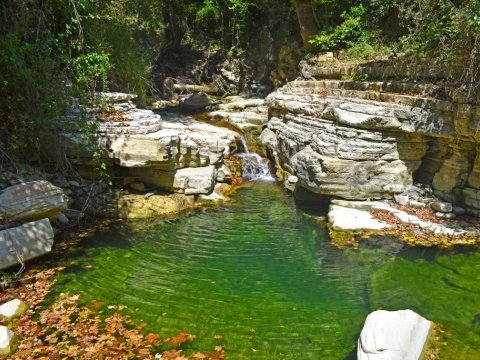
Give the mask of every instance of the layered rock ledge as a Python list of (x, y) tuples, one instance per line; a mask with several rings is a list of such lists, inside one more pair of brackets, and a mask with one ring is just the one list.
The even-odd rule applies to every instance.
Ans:
[[(362, 82), (331, 80), (294, 81), (266, 97), (266, 104), (269, 108), (269, 121), (260, 138), (275, 161), (278, 176), (285, 180), (290, 174), (299, 177), (297, 186), (318, 194), (352, 200), (362, 200), (390, 198), (405, 191), (415, 182), (430, 184), (436, 195), (466, 209), (467, 213), (480, 216), (480, 106), (474, 101), (467, 103), (465, 97), (435, 98), (430, 90), (436, 88), (395, 82)], [(403, 95), (409, 88), (413, 91)]]
[(111, 102), (107, 108), (82, 106), (77, 104), (72, 109), (66, 121), (76, 120), (81, 117), (95, 128), (93, 141), (88, 142), (80, 132), (65, 133), (59, 138), (51, 139), (57, 146), (52, 146), (46, 151), (50, 158), (64, 154), (76, 165), (80, 168), (82, 174), (86, 176), (91, 172), (93, 162), (92, 153), (97, 149), (104, 150), (102, 159), (108, 166), (107, 170), (112, 179), (121, 180), (125, 185), (141, 182), (150, 187), (188, 195), (211, 194), (216, 183), (230, 180), (229, 168), (225, 168), (225, 160), (236, 151), (241, 141), (240, 135), (235, 131), (198, 121), (192, 117), (173, 112), (160, 115), (150, 110), (139, 109), (131, 101), (132, 97), (127, 94), (115, 94), (106, 96), (106, 101)]

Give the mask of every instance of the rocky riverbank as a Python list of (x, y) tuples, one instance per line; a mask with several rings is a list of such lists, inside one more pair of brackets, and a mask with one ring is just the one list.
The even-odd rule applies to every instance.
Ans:
[[(393, 229), (392, 223), (400, 222), (412, 235), (432, 239), (441, 235), (442, 239), (432, 240), (432, 244), (478, 243), (478, 229), (471, 225), (480, 214), (479, 149), (480, 104), (478, 98), (460, 89), (440, 83), (419, 83), (395, 80), (377, 82), (367, 81), (339, 80), (344, 76), (355, 72), (377, 74), (383, 69), (385, 78), (393, 69), (386, 65), (382, 68), (380, 64), (360, 66), (349, 70), (329, 64), (306, 62), (301, 65), (302, 75), (308, 79), (291, 82), (268, 96), (265, 103), (269, 110), (269, 122), (260, 137), (275, 165), (277, 176), (284, 181), (299, 199), (314, 198), (320, 201), (347, 200), (349, 210), (342, 210), (338, 203), (331, 206), (332, 230), (338, 232), (339, 218), (356, 214), (357, 221), (349, 223), (345, 231)], [(431, 209), (432, 221), (428, 222), (413, 215), (419, 209)], [(411, 215), (400, 215), (400, 210), (385, 211), (386, 205), (403, 207)], [(388, 204), (367, 205), (373, 200), (388, 200)], [(367, 213), (373, 207), (375, 212), (384, 211), (382, 216)], [(411, 240), (411, 244), (424, 245), (430, 242)], [(363, 205), (350, 201), (367, 201)], [(294, 177), (294, 184), (288, 182)]]

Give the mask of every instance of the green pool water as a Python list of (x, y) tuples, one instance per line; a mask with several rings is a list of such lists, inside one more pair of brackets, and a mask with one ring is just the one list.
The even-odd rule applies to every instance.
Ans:
[(220, 334), (228, 359), (355, 359), (357, 339), (367, 314), (379, 308), (391, 310), (409, 308), (442, 325), (447, 342), (441, 355), (441, 359), (480, 359), (480, 254), (475, 252), (404, 249), (392, 239), (376, 239), (357, 249), (339, 250), (331, 245), (321, 217), (297, 205), (283, 190), (272, 184), (259, 184), (239, 190), (234, 194), (234, 203), (181, 216), (172, 220), (118, 224), (88, 239), (64, 255), (71, 265), (59, 275), (53, 297), (62, 292), (81, 295), (82, 302), (99, 301), (106, 305), (117, 304), (129, 306), (126, 310), (136, 321), (148, 323), (147, 329), (167, 337), (183, 331), (196, 335), (197, 339), (187, 347), (187, 351), (209, 351), (220, 341), (213, 338)]

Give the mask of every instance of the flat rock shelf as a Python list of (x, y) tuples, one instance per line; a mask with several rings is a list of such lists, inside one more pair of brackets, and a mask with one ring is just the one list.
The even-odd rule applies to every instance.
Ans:
[(394, 239), (385, 237), (364, 242), (359, 249), (340, 250), (329, 243), (324, 215), (296, 202), (275, 184), (256, 183), (233, 193), (233, 203), (210, 209), (197, 211), (168, 220), (117, 224), (85, 241), (67, 253), (64, 260), (71, 264), (58, 276), (52, 299), (62, 293), (79, 294), (82, 302), (89, 305), (93, 299), (99, 301), (108, 313), (108, 305), (126, 305), (124, 311), (139, 323), (148, 323), (144, 331), (160, 333), (164, 338), (185, 331), (198, 337), (185, 350), (187, 354), (197, 351), (208, 351), (219, 337), (229, 359), (355, 359), (358, 339), (367, 314), (380, 308), (387, 310), (411, 309), (440, 326), (447, 345), (441, 347), (439, 356), (443, 359), (480, 359), (480, 291), (479, 252), (467, 251), (406, 248)]

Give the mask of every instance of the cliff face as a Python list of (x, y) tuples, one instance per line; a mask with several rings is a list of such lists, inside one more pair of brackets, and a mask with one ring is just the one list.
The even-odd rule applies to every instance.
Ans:
[(430, 183), (438, 196), (465, 207), (472, 214), (480, 215), (480, 100), (473, 100), (456, 90), (434, 85), (397, 82), (378, 82), (327, 80), (291, 82), (268, 97), (266, 102), (269, 108), (269, 123), (260, 137), (276, 163), (277, 175), (294, 174), (299, 178), (299, 185), (315, 193), (348, 199), (389, 198), (404, 191), (415, 182)]

